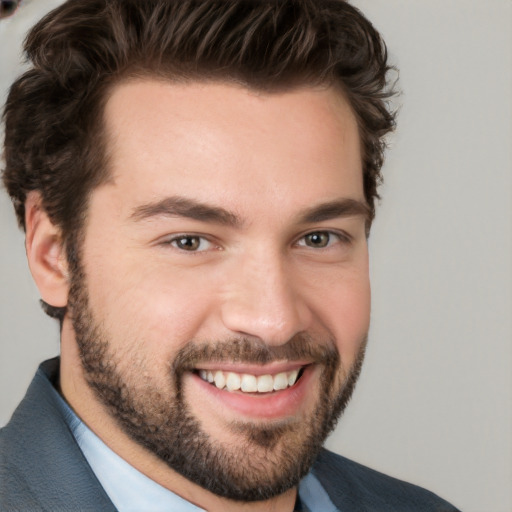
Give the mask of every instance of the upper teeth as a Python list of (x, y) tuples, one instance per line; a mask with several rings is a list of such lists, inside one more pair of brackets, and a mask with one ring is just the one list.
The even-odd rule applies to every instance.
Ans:
[(286, 388), (295, 384), (299, 373), (299, 369), (288, 372), (283, 372), (273, 375), (269, 374), (257, 376), (249, 374), (241, 374), (233, 372), (224, 372), (220, 370), (199, 370), (199, 376), (204, 380), (213, 384), (219, 389), (226, 389), (229, 391), (258, 392), (262, 393), (286, 389)]

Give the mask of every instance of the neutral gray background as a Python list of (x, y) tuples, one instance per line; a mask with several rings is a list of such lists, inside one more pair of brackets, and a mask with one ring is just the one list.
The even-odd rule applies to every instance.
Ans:
[[(512, 508), (512, 13), (511, 0), (354, 0), (382, 32), (388, 44), (392, 61), (400, 68), (401, 106), (399, 129), (391, 141), (380, 208), (370, 239), (373, 287), (373, 308), (371, 338), (365, 368), (351, 405), (328, 443), (330, 448), (387, 473), (420, 484), (449, 499), (466, 512), (510, 512)], [(17, 231), (8, 198), (3, 193), (0, 197), (0, 389), (0, 425), (5, 423), (25, 390), (40, 360), (58, 354), (58, 328), (41, 313), (25, 260), (22, 235)], [(16, 49), (27, 26), (59, 0), (26, 0), (15, 19), (0, 22), (0, 91), (4, 91), (19, 67)]]

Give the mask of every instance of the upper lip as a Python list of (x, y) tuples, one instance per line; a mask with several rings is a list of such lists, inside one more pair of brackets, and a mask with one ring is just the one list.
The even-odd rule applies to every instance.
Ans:
[(272, 375), (284, 372), (290, 372), (311, 364), (311, 361), (279, 361), (263, 365), (232, 362), (213, 362), (198, 363), (196, 366), (196, 370), (204, 370), (230, 372), (242, 374), (249, 374), (257, 376), (269, 374)]

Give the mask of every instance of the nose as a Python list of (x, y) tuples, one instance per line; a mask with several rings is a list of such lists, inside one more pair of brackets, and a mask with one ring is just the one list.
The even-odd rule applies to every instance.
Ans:
[(265, 255), (260, 250), (258, 254), (254, 254), (237, 262), (229, 274), (229, 283), (224, 298), (221, 313), (223, 323), (230, 331), (239, 335), (258, 338), (269, 345), (278, 345), (286, 343), (295, 335), (308, 329), (312, 318), (312, 314), (294, 279), (292, 268), (278, 255)]

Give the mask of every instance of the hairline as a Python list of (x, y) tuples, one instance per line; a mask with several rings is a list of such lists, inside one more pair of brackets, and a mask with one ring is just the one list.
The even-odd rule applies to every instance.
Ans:
[[(254, 84), (247, 80), (239, 79), (232, 73), (219, 74), (215, 76), (197, 72), (191, 76), (184, 74), (173, 74), (169, 71), (164, 73), (157, 69), (135, 67), (132, 69), (121, 72), (102, 84), (95, 114), (90, 128), (95, 131), (94, 140), (99, 141), (100, 160), (102, 168), (100, 172), (102, 176), (95, 185), (90, 188), (86, 197), (86, 204), (82, 216), (86, 222), (89, 196), (99, 185), (113, 181), (112, 168), (109, 164), (110, 157), (109, 150), (112, 146), (112, 134), (108, 131), (106, 115), (107, 104), (116, 91), (125, 85), (148, 82), (156, 82), (171, 85), (224, 85), (233, 86), (256, 94), (270, 95), (293, 92), (310, 89), (324, 90), (331, 89), (337, 93), (345, 101), (356, 121), (360, 146), (361, 169), (362, 179), (364, 175), (364, 162), (363, 157), (364, 147), (361, 120), (342, 81), (336, 78), (317, 80), (302, 78), (291, 79), (272, 85), (263, 85)], [(368, 220), (370, 226), (374, 216), (373, 211)], [(365, 193), (365, 200), (368, 204), (367, 198)]]
[[(67, 256), (78, 262), (81, 258), (81, 250), (84, 242), (89, 213), (89, 205), (91, 196), (95, 189), (105, 183), (113, 183), (114, 177), (110, 163), (113, 133), (109, 133), (105, 114), (108, 102), (118, 88), (131, 83), (154, 81), (166, 84), (188, 85), (201, 84), (219, 84), (230, 85), (254, 92), (268, 95), (297, 91), (310, 88), (319, 90), (331, 88), (335, 91), (345, 100), (356, 120), (360, 146), (361, 172), (361, 179), (364, 180), (364, 164), (363, 157), (364, 149), (361, 122), (347, 92), (342, 80), (330, 79), (317, 80), (301, 78), (291, 79), (272, 86), (260, 86), (238, 78), (229, 73), (213, 75), (197, 72), (191, 76), (181, 73), (173, 73), (170, 69), (133, 66), (134, 67), (118, 73), (102, 83), (98, 91), (99, 96), (90, 129), (95, 134), (87, 140), (89, 145), (97, 142), (97, 150), (101, 153), (97, 156), (101, 168), (98, 174), (99, 178), (89, 189), (84, 197), (83, 209), (76, 218), (72, 229), (65, 233), (63, 239)], [(375, 213), (370, 207), (366, 225), (366, 235), (368, 238)], [(365, 202), (369, 205), (365, 192)]]

